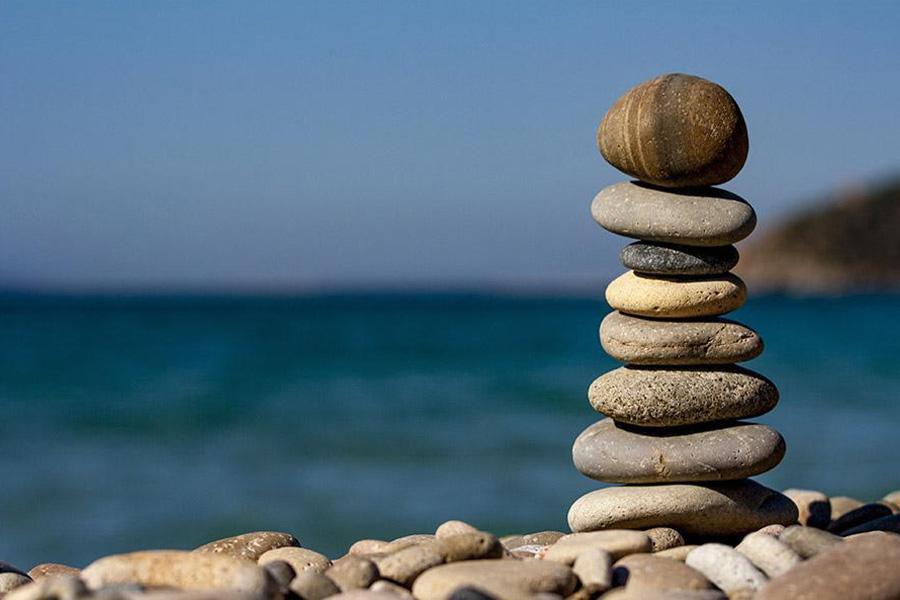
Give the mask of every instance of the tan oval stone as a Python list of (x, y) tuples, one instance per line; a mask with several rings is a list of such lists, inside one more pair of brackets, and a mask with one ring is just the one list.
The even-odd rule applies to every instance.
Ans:
[(598, 129), (597, 142), (601, 154), (614, 167), (639, 179), (663, 186), (680, 187), (712, 185), (729, 181), (741, 170), (748, 154), (749, 144), (746, 124), (737, 103), (724, 88), (706, 79), (679, 73), (673, 73), (659, 76), (633, 87), (617, 100), (605, 115)]
[(471, 525), (462, 521), (456, 520), (451, 520), (443, 523), (435, 530), (435, 538), (441, 538), (463, 533), (476, 533), (480, 531)]
[(556, 593), (565, 596), (573, 592), (577, 584), (577, 580), (570, 567), (551, 561), (517, 561), (497, 559), (458, 562), (440, 566), (428, 570), (417, 579), (412, 588), (413, 595), (420, 600), (448, 600), (454, 591), (462, 587), (471, 586), (507, 600), (531, 600), (533, 595), (542, 592)]
[(291, 547), (274, 548), (266, 552), (259, 557), (258, 562), (261, 566), (276, 561), (283, 561), (288, 563), (294, 570), (298, 574), (305, 571), (313, 571), (321, 573), (325, 572), (332, 564), (330, 560), (325, 556), (308, 548)]
[(379, 571), (374, 561), (358, 556), (348, 555), (335, 562), (325, 573), (342, 591), (366, 588), (379, 578)]
[(201, 553), (208, 553), (223, 554), (238, 558), (256, 562), (262, 554), (275, 548), (301, 545), (294, 536), (288, 533), (268, 531), (258, 531), (221, 539), (206, 544), (195, 549), (194, 552)]
[(769, 523), (794, 523), (797, 516), (796, 506), (786, 497), (751, 480), (740, 480), (711, 484), (665, 484), (649, 486), (622, 486), (605, 488), (588, 493), (577, 500), (569, 510), (568, 521), (573, 531), (580, 532), (619, 528), (647, 528), (661, 526), (673, 527), (686, 535), (733, 535), (750, 533)]
[(798, 522), (802, 525), (813, 527), (824, 528), (828, 526), (831, 520), (831, 506), (829, 498), (823, 493), (819, 491), (797, 489), (791, 488), (782, 492), (788, 497), (797, 505), (799, 514), (798, 518)]
[(34, 581), (45, 577), (53, 577), (65, 575), (79, 576), (80, 569), (65, 565), (56, 563), (41, 563), (33, 567), (29, 570), (28, 574)]
[(623, 558), (613, 564), (613, 585), (618, 586), (624, 585), (629, 591), (634, 592), (638, 591), (652, 593), (658, 591), (693, 590), (713, 589), (713, 585), (703, 574), (679, 561), (663, 558), (650, 554), (634, 554)]
[(582, 551), (574, 561), (573, 571), (580, 581), (583, 589), (592, 594), (602, 593), (612, 586), (612, 556), (606, 551), (598, 547)]
[(683, 562), (691, 551), (700, 546), (694, 545), (684, 545), (662, 550), (654, 553), (654, 556), (675, 560)]
[(818, 554), (836, 543), (840, 543), (843, 538), (816, 528), (797, 525), (793, 525), (785, 528), (783, 532), (778, 536), (780, 541), (786, 544), (799, 555), (804, 558), (808, 558)]
[(254, 593), (268, 593), (272, 591), (271, 581), (262, 568), (255, 564), (223, 553), (156, 550), (108, 556), (93, 562), (81, 572), (82, 578), (90, 588), (95, 589), (109, 585), (131, 582), (149, 586), (167, 586), (185, 589), (202, 589), (221, 588)]
[(387, 580), (379, 580), (372, 584), (369, 589), (374, 592), (381, 592), (393, 594), (397, 600), (416, 600), (407, 589)]
[(348, 555), (362, 555), (384, 553), (390, 548), (391, 542), (382, 540), (366, 539), (355, 542), (348, 550)]
[(857, 499), (845, 496), (836, 496), (829, 499), (831, 506), (831, 516), (832, 520), (837, 520), (846, 513), (857, 508), (861, 507), (864, 503)]
[(746, 557), (759, 569), (769, 577), (776, 577), (783, 574), (801, 562), (803, 558), (791, 549), (788, 545), (773, 536), (764, 533), (756, 532), (747, 535), (735, 549)]
[(564, 536), (555, 543), (547, 548), (541, 556), (542, 559), (570, 565), (574, 563), (580, 553), (592, 548), (599, 548), (609, 553), (614, 561), (630, 554), (650, 552), (651, 548), (650, 538), (645, 532), (623, 529), (613, 530), (575, 533)]
[(760, 600), (843, 600), (854, 599), (879, 600), (894, 600), (900, 597), (900, 541), (900, 535), (879, 532), (835, 544), (775, 579), (762, 588), (756, 598)]
[(504, 548), (497, 538), (490, 533), (477, 531), (444, 536), (436, 541), (436, 548), (443, 558), (444, 562), (452, 562), (490, 558), (502, 558)]
[(758, 416), (771, 410), (778, 403), (778, 391), (772, 382), (755, 372), (735, 366), (722, 365), (717, 367), (684, 367), (679, 369), (659, 367), (621, 367), (602, 375), (591, 384), (588, 394), (589, 400), (594, 409), (619, 422), (642, 427), (675, 427)]
[(757, 333), (744, 325), (725, 319), (674, 321), (631, 316), (614, 311), (606, 316), (600, 326), (599, 334), (602, 347), (612, 357), (626, 363), (640, 365), (687, 365), (726, 364), (750, 360), (758, 356), (763, 350), (763, 341)]
[(768, 579), (753, 565), (750, 560), (730, 546), (716, 543), (711, 543), (702, 545), (690, 553), (684, 564), (702, 573), (719, 588), (730, 595), (741, 590), (757, 590), (765, 584)]
[(674, 529), (667, 527), (658, 527), (649, 529), (645, 531), (651, 542), (651, 552), (655, 553), (675, 547), (683, 546), (685, 541), (681, 533)]
[(377, 560), (376, 562), (381, 578), (389, 580), (409, 588), (420, 574), (444, 562), (441, 554), (434, 543), (421, 543), (400, 550)]
[(323, 574), (313, 571), (306, 571), (297, 574), (290, 584), (290, 590), (300, 598), (304, 600), (322, 600), (340, 593), (341, 589), (329, 578)]
[(628, 271), (611, 282), (606, 289), (605, 297), (608, 304), (620, 312), (643, 317), (668, 319), (677, 318), (712, 317), (721, 315), (740, 308), (746, 300), (747, 290), (743, 281), (735, 275), (730, 274), (700, 279), (678, 279), (638, 274), (632, 271)]
[(765, 472), (775, 467), (785, 454), (785, 442), (778, 432), (762, 424), (739, 422), (724, 425), (720, 424), (686, 428), (636, 428), (607, 418), (590, 426), (578, 436), (573, 446), (573, 462), (581, 473), (596, 480), (613, 483), (653, 483), (687, 481), (713, 481), (745, 478)]

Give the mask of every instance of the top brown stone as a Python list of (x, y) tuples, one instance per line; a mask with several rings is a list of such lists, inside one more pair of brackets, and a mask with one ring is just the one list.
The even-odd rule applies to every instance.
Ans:
[(739, 108), (732, 96), (722, 86), (698, 77), (677, 73), (660, 76), (636, 86), (619, 98), (606, 114), (597, 131), (597, 142), (601, 153), (610, 164), (621, 171), (648, 183), (666, 187), (686, 187), (716, 185), (730, 180), (741, 170), (747, 157), (749, 146), (746, 124)]

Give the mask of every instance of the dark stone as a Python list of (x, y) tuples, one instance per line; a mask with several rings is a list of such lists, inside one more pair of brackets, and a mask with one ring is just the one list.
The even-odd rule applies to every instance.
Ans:
[(739, 258), (739, 253), (733, 245), (717, 247), (696, 247), (646, 242), (635, 242), (623, 248), (620, 254), (620, 260), (625, 267), (641, 273), (660, 275), (714, 275), (726, 273), (737, 265)]

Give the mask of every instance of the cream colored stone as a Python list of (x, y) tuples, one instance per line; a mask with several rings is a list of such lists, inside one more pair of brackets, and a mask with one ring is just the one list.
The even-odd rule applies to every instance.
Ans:
[(711, 543), (702, 545), (687, 556), (685, 564), (703, 574), (718, 587), (729, 595), (744, 589), (758, 590), (766, 583), (767, 579), (764, 574), (757, 569), (748, 558), (731, 547), (723, 544)]
[(460, 587), (471, 586), (497, 596), (505, 600), (531, 600), (535, 594), (543, 592), (555, 593), (565, 596), (573, 592), (577, 585), (577, 580), (570, 567), (551, 561), (522, 561), (490, 559), (491, 560), (466, 561), (442, 565), (428, 570), (417, 579), (412, 588), (413, 595), (420, 600), (448, 600), (452, 593)]
[(768, 576), (773, 578), (782, 575), (802, 561), (802, 557), (793, 550), (786, 544), (775, 537), (761, 532), (756, 532), (747, 535), (735, 549), (749, 559), (754, 565)]
[(275, 548), (295, 546), (300, 545), (294, 536), (288, 533), (268, 531), (258, 531), (239, 535), (217, 540), (196, 548), (193, 552), (223, 554), (255, 562), (264, 553)]
[(606, 299), (609, 305), (622, 313), (652, 318), (677, 318), (718, 316), (740, 308), (746, 300), (747, 290), (743, 280), (732, 274), (700, 279), (681, 279), (656, 277), (637, 274), (630, 270), (611, 282), (606, 290)]
[(434, 535), (437, 539), (463, 533), (477, 533), (480, 531), (471, 525), (462, 521), (456, 520), (450, 520), (441, 524), (436, 530)]
[(597, 531), (581, 533), (575, 533), (564, 536), (544, 551), (540, 557), (545, 560), (571, 565), (582, 552), (594, 548), (599, 548), (609, 553), (614, 561), (630, 554), (646, 552), (651, 552), (651, 539), (645, 532), (622, 529), (611, 529), (604, 531)]
[(601, 593), (609, 589), (612, 584), (612, 568), (613, 559), (609, 552), (598, 547), (594, 547), (580, 553), (574, 561), (573, 571), (581, 582), (583, 588), (592, 594)]
[(283, 547), (267, 551), (259, 557), (258, 562), (261, 566), (276, 561), (283, 561), (289, 563), (294, 570), (298, 574), (305, 571), (313, 571), (322, 573), (330, 567), (332, 563), (327, 557), (317, 552), (306, 548), (292, 547)]

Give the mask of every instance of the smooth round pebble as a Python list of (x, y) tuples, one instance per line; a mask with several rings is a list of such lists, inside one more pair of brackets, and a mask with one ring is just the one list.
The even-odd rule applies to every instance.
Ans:
[(900, 535), (877, 532), (835, 544), (800, 564), (762, 588), (757, 596), (756, 600), (895, 600), (900, 597)]
[(835, 497), (830, 497), (829, 500), (832, 508), (831, 513), (832, 520), (835, 520), (841, 517), (842, 515), (863, 505), (864, 503), (857, 499), (845, 496), (837, 496)]
[(369, 589), (375, 592), (382, 592), (394, 594), (397, 600), (416, 600), (407, 589), (387, 580), (379, 580), (372, 584)]
[(46, 577), (55, 577), (65, 575), (71, 575), (77, 577), (80, 573), (80, 569), (66, 565), (57, 563), (41, 563), (31, 568), (28, 572), (29, 577), (36, 581), (37, 580)]
[(812, 527), (827, 528), (831, 520), (831, 506), (829, 498), (823, 492), (812, 490), (807, 490), (791, 488), (782, 492), (793, 501), (797, 505), (799, 513), (798, 520), (799, 524)]
[(798, 564), (803, 560), (801, 556), (795, 552), (786, 544), (775, 537), (764, 533), (756, 532), (747, 535), (735, 549), (746, 557), (758, 568), (769, 577), (776, 577), (783, 574)]
[(678, 369), (658, 367), (621, 367), (600, 376), (590, 386), (588, 395), (592, 408), (620, 422), (643, 427), (673, 427), (759, 416), (771, 410), (778, 403), (778, 391), (772, 382), (758, 373), (740, 367), (723, 365), (718, 367), (686, 367)]
[(702, 573), (719, 588), (729, 594), (744, 589), (758, 590), (767, 582), (765, 575), (756, 568), (750, 560), (730, 546), (716, 543), (710, 543), (702, 545), (691, 552), (684, 561), (686, 565)]
[(580, 581), (584, 589), (590, 593), (595, 594), (608, 590), (612, 584), (612, 567), (613, 559), (609, 552), (598, 547), (594, 547), (580, 553), (574, 561), (573, 571)]
[(715, 275), (727, 273), (736, 266), (739, 260), (738, 250), (732, 245), (709, 247), (690, 246), (639, 241), (625, 246), (620, 253), (620, 262), (627, 268), (639, 273), (655, 275), (698, 276)]
[(422, 543), (404, 548), (377, 560), (376, 562), (381, 578), (389, 580), (409, 588), (419, 575), (428, 570), (443, 563), (444, 559), (435, 544)]
[(283, 561), (289, 564), (298, 573), (305, 571), (310, 571), (323, 572), (333, 565), (330, 560), (325, 556), (310, 549), (297, 547), (282, 547), (270, 550), (264, 553), (259, 557), (258, 562), (261, 566), (276, 561)]
[(665, 186), (677, 187), (710, 185), (725, 182), (733, 178), (743, 167), (749, 150), (749, 140), (745, 120), (735, 100), (722, 86), (700, 77), (679, 73), (672, 73), (659, 76), (635, 86), (622, 95), (607, 112), (598, 128), (597, 137), (598, 148), (605, 159), (614, 167), (637, 178)]
[(746, 534), (772, 523), (788, 524), (796, 521), (797, 507), (786, 497), (751, 480), (738, 480), (711, 484), (663, 484), (647, 486), (624, 486), (599, 489), (582, 496), (570, 507), (568, 521), (572, 531), (583, 532), (617, 528), (647, 528), (663, 526), (672, 527), (686, 535), (708, 536)]
[(306, 571), (297, 574), (289, 585), (290, 590), (295, 594), (304, 600), (322, 600), (340, 593), (341, 589), (330, 578), (323, 574), (315, 571)]
[(503, 546), (495, 536), (487, 532), (475, 531), (448, 535), (437, 539), (435, 546), (445, 562), (451, 562), (492, 558), (502, 558), (504, 551)]
[(693, 590), (713, 589), (712, 584), (703, 574), (679, 561), (663, 558), (650, 554), (634, 554), (618, 560), (613, 566), (613, 586), (624, 586), (631, 591), (643, 591), (650, 593), (657, 591)]
[(569, 565), (573, 564), (581, 552), (594, 548), (600, 548), (609, 553), (614, 561), (630, 554), (650, 552), (651, 548), (651, 542), (649, 537), (645, 532), (622, 529), (611, 529), (604, 531), (574, 533), (562, 537), (555, 544), (548, 546), (545, 552), (541, 555), (542, 559)]
[(360, 556), (348, 555), (338, 560), (328, 569), (323, 573), (328, 577), (343, 591), (366, 588), (379, 578), (379, 570), (374, 562)]
[(740, 308), (746, 300), (747, 290), (743, 281), (735, 275), (729, 274), (700, 279), (677, 279), (637, 274), (633, 271), (628, 271), (612, 281), (606, 288), (605, 297), (608, 304), (614, 309), (627, 314), (649, 318), (675, 319), (680, 318), (715, 317)]
[(576, 467), (582, 474), (599, 481), (614, 483), (650, 483), (712, 481), (744, 478), (768, 471), (780, 462), (785, 452), (785, 442), (778, 432), (762, 424), (739, 422), (729, 424), (678, 429), (640, 428), (619, 423), (608, 417), (590, 426), (578, 436), (573, 446), (573, 460)]
[(842, 542), (842, 538), (838, 536), (817, 528), (797, 525), (793, 525), (785, 528), (783, 532), (778, 536), (780, 541), (786, 544), (800, 556), (804, 558), (808, 558), (816, 555), (826, 550), (836, 543)]
[(223, 554), (237, 558), (256, 562), (264, 553), (275, 548), (296, 546), (300, 545), (296, 538), (288, 533), (269, 531), (258, 531), (225, 538), (208, 543), (196, 548), (193, 552), (202, 553), (208, 553)]
[(600, 342), (607, 354), (620, 361), (637, 365), (699, 365), (726, 364), (750, 360), (762, 353), (764, 345), (760, 336), (753, 330), (740, 323), (721, 318), (713, 318), (694, 320), (665, 320), (632, 316), (615, 311), (608, 314), (602, 322), (599, 331)]
[(571, 569), (567, 566), (553, 561), (522, 561), (495, 559), (490, 560), (466, 561), (443, 565), (430, 569), (421, 575), (412, 586), (413, 595), (420, 600), (445, 600), (458, 588), (470, 586), (506, 600), (530, 600), (533, 595), (542, 592), (556, 593), (566, 596), (574, 591), (578, 581)]
[(757, 220), (755, 212), (749, 203), (736, 194), (717, 188), (680, 191), (658, 189), (640, 182), (621, 182), (600, 190), (591, 203), (592, 218), (605, 229), (613, 233), (646, 241), (700, 247), (719, 247), (733, 244), (747, 237), (755, 228)]
[(391, 542), (382, 540), (368, 539), (363, 539), (352, 544), (348, 550), (347, 555), (363, 555), (384, 553), (391, 547)]
[(658, 551), (653, 555), (662, 558), (677, 560), (683, 562), (691, 551), (700, 546), (694, 545), (684, 545)]
[(885, 495), (882, 499), (883, 500), (892, 504), (892, 505), (900, 507), (900, 490), (895, 490)]
[(672, 548), (684, 545), (685, 541), (680, 532), (672, 528), (666, 527), (658, 527), (645, 530), (651, 542), (651, 552), (655, 553)]
[(477, 533), (480, 531), (471, 525), (462, 521), (456, 520), (451, 520), (443, 523), (437, 528), (434, 535), (437, 539), (463, 533)]

